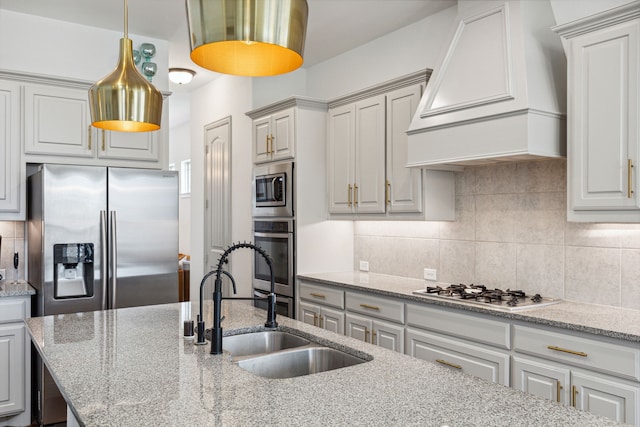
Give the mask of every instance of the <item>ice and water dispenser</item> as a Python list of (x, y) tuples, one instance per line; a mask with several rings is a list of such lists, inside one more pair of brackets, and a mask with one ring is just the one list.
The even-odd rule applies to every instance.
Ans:
[(74, 243), (72, 244), (54, 244), (54, 299), (60, 299), (86, 297), (93, 297), (94, 269), (94, 247), (92, 243)]

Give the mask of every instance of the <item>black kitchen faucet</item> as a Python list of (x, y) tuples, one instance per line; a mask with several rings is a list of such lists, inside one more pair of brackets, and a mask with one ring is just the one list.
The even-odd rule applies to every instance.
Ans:
[(211, 354), (222, 354), (222, 336), (223, 338), (221, 323), (223, 317), (221, 315), (221, 300), (226, 299), (253, 300), (261, 300), (266, 299), (260, 297), (248, 298), (236, 297), (222, 297), (222, 273), (231, 279), (234, 295), (236, 292), (236, 286), (235, 281), (230, 273), (222, 269), (222, 265), (227, 262), (227, 259), (230, 253), (241, 248), (247, 248), (252, 249), (258, 253), (265, 259), (270, 271), (270, 277), (271, 291), (267, 298), (268, 302), (267, 319), (265, 323), (265, 328), (276, 328), (278, 325), (276, 321), (276, 306), (275, 283), (272, 261), (268, 254), (261, 248), (251, 243), (245, 242), (239, 242), (227, 248), (218, 261), (217, 268), (207, 273), (203, 278), (200, 285), (200, 313), (197, 320), (197, 344), (201, 345), (206, 343), (205, 336), (205, 326), (203, 317), (204, 285), (208, 278), (215, 274), (216, 278), (214, 284), (213, 301), (214, 305), (213, 314), (213, 325), (211, 337)]

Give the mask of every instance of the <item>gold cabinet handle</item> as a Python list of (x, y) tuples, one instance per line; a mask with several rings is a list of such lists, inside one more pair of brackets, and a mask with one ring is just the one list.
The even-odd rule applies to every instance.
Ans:
[(456, 369), (461, 369), (463, 368), (459, 365), (446, 361), (442, 359), (436, 359), (436, 363), (437, 362), (444, 365), (455, 368)]
[(273, 135), (271, 135), (270, 140), (270, 152), (273, 156), (274, 152), (274, 139), (275, 139)]
[(321, 314), (319, 317), (319, 327), (322, 328), (323, 328), (323, 317)]
[(561, 391), (563, 388), (560, 382), (561, 381), (557, 381), (557, 402), (560, 403), (561, 401)]
[(360, 307), (373, 310), (379, 310), (381, 309), (377, 306), (370, 305), (362, 303), (361, 305), (360, 303)]
[(266, 154), (269, 155), (270, 153), (269, 145), (270, 137), (268, 134), (266, 137), (265, 143), (266, 145)]
[(102, 132), (102, 136), (101, 141), (102, 148), (101, 146), (103, 152), (106, 151), (106, 135), (105, 137), (106, 132), (103, 128)]
[(318, 315), (314, 313), (314, 326), (318, 326)]
[(551, 350), (567, 353), (583, 357), (589, 357), (586, 353), (563, 348), (550, 345), (546, 347)]
[(371, 344), (375, 344), (375, 341), (376, 333), (372, 328), (371, 335)]
[(92, 127), (90, 124), (88, 127), (88, 150), (91, 150), (92, 148)]
[(354, 195), (353, 202), (354, 206), (357, 206), (358, 204), (358, 188), (357, 184), (354, 183), (354, 187), (353, 185), (354, 191)]
[(323, 294), (317, 293), (313, 293), (313, 292), (309, 294), (313, 297), (320, 298), (322, 298), (323, 299), (327, 297)]
[(632, 183), (633, 167), (634, 167), (632, 159), (628, 159), (628, 198), (632, 198), (632, 196), (634, 192), (632, 188)]
[(385, 195), (386, 205), (390, 205), (390, 191), (391, 184), (388, 179), (387, 181), (386, 179), (386, 188)]
[(352, 187), (350, 183), (348, 186), (348, 207), (351, 207), (352, 205)]
[(575, 409), (577, 401), (577, 397), (578, 391), (576, 385), (572, 386), (572, 402), (571, 404)]
[(366, 342), (370, 342), (367, 339), (369, 335), (369, 331), (368, 328), (365, 327), (365, 334), (364, 341)]

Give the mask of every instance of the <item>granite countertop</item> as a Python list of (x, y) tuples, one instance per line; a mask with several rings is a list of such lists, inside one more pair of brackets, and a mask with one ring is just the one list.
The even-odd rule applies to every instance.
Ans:
[(0, 298), (6, 297), (10, 297), (25, 296), (35, 295), (36, 291), (28, 282), (24, 281), (17, 281), (17, 283), (13, 283), (9, 280), (0, 281)]
[(410, 301), (436, 305), (487, 314), (499, 317), (546, 325), (634, 342), (640, 342), (640, 310), (634, 310), (582, 303), (563, 301), (557, 304), (520, 311), (508, 312), (491, 308), (487, 306), (470, 305), (453, 299), (448, 300), (436, 299), (413, 294), (415, 290), (425, 289), (425, 280), (414, 279), (381, 274), (356, 272), (336, 272), (298, 275), (299, 279), (317, 283), (341, 286), (348, 289), (363, 291), (405, 299)]
[[(135, 426), (148, 425), (195, 426), (216, 425), (241, 426), (358, 426), (384, 425), (457, 426), (503, 426), (524, 425), (593, 426), (616, 425), (612, 421), (417, 359), (283, 317), (277, 317), (281, 328), (287, 328), (348, 348), (350, 352), (362, 352), (374, 357), (371, 361), (346, 368), (289, 379), (266, 379), (245, 371), (231, 361), (229, 354), (209, 355), (210, 346), (198, 346), (182, 336), (183, 320), (195, 318), (197, 303), (180, 303), (27, 319), (27, 326), (32, 339), (80, 424), (88, 426)], [(262, 329), (267, 312), (238, 301), (223, 301), (225, 334)], [(211, 325), (211, 303), (205, 304), (207, 325)]]

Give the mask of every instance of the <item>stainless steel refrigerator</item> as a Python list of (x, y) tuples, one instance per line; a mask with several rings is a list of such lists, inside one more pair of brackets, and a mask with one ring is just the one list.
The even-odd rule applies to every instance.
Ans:
[[(54, 315), (174, 302), (178, 301), (178, 180), (176, 172), (122, 168), (56, 165), (41, 165), (39, 170), (28, 178), (28, 280), (37, 290), (34, 311), (34, 315)], [(59, 422), (66, 414), (61, 401), (53, 397), (58, 390), (41, 363), (36, 363), (41, 372), (37, 375), (35, 397), (40, 402), (41, 412), (38, 418), (44, 424)]]

